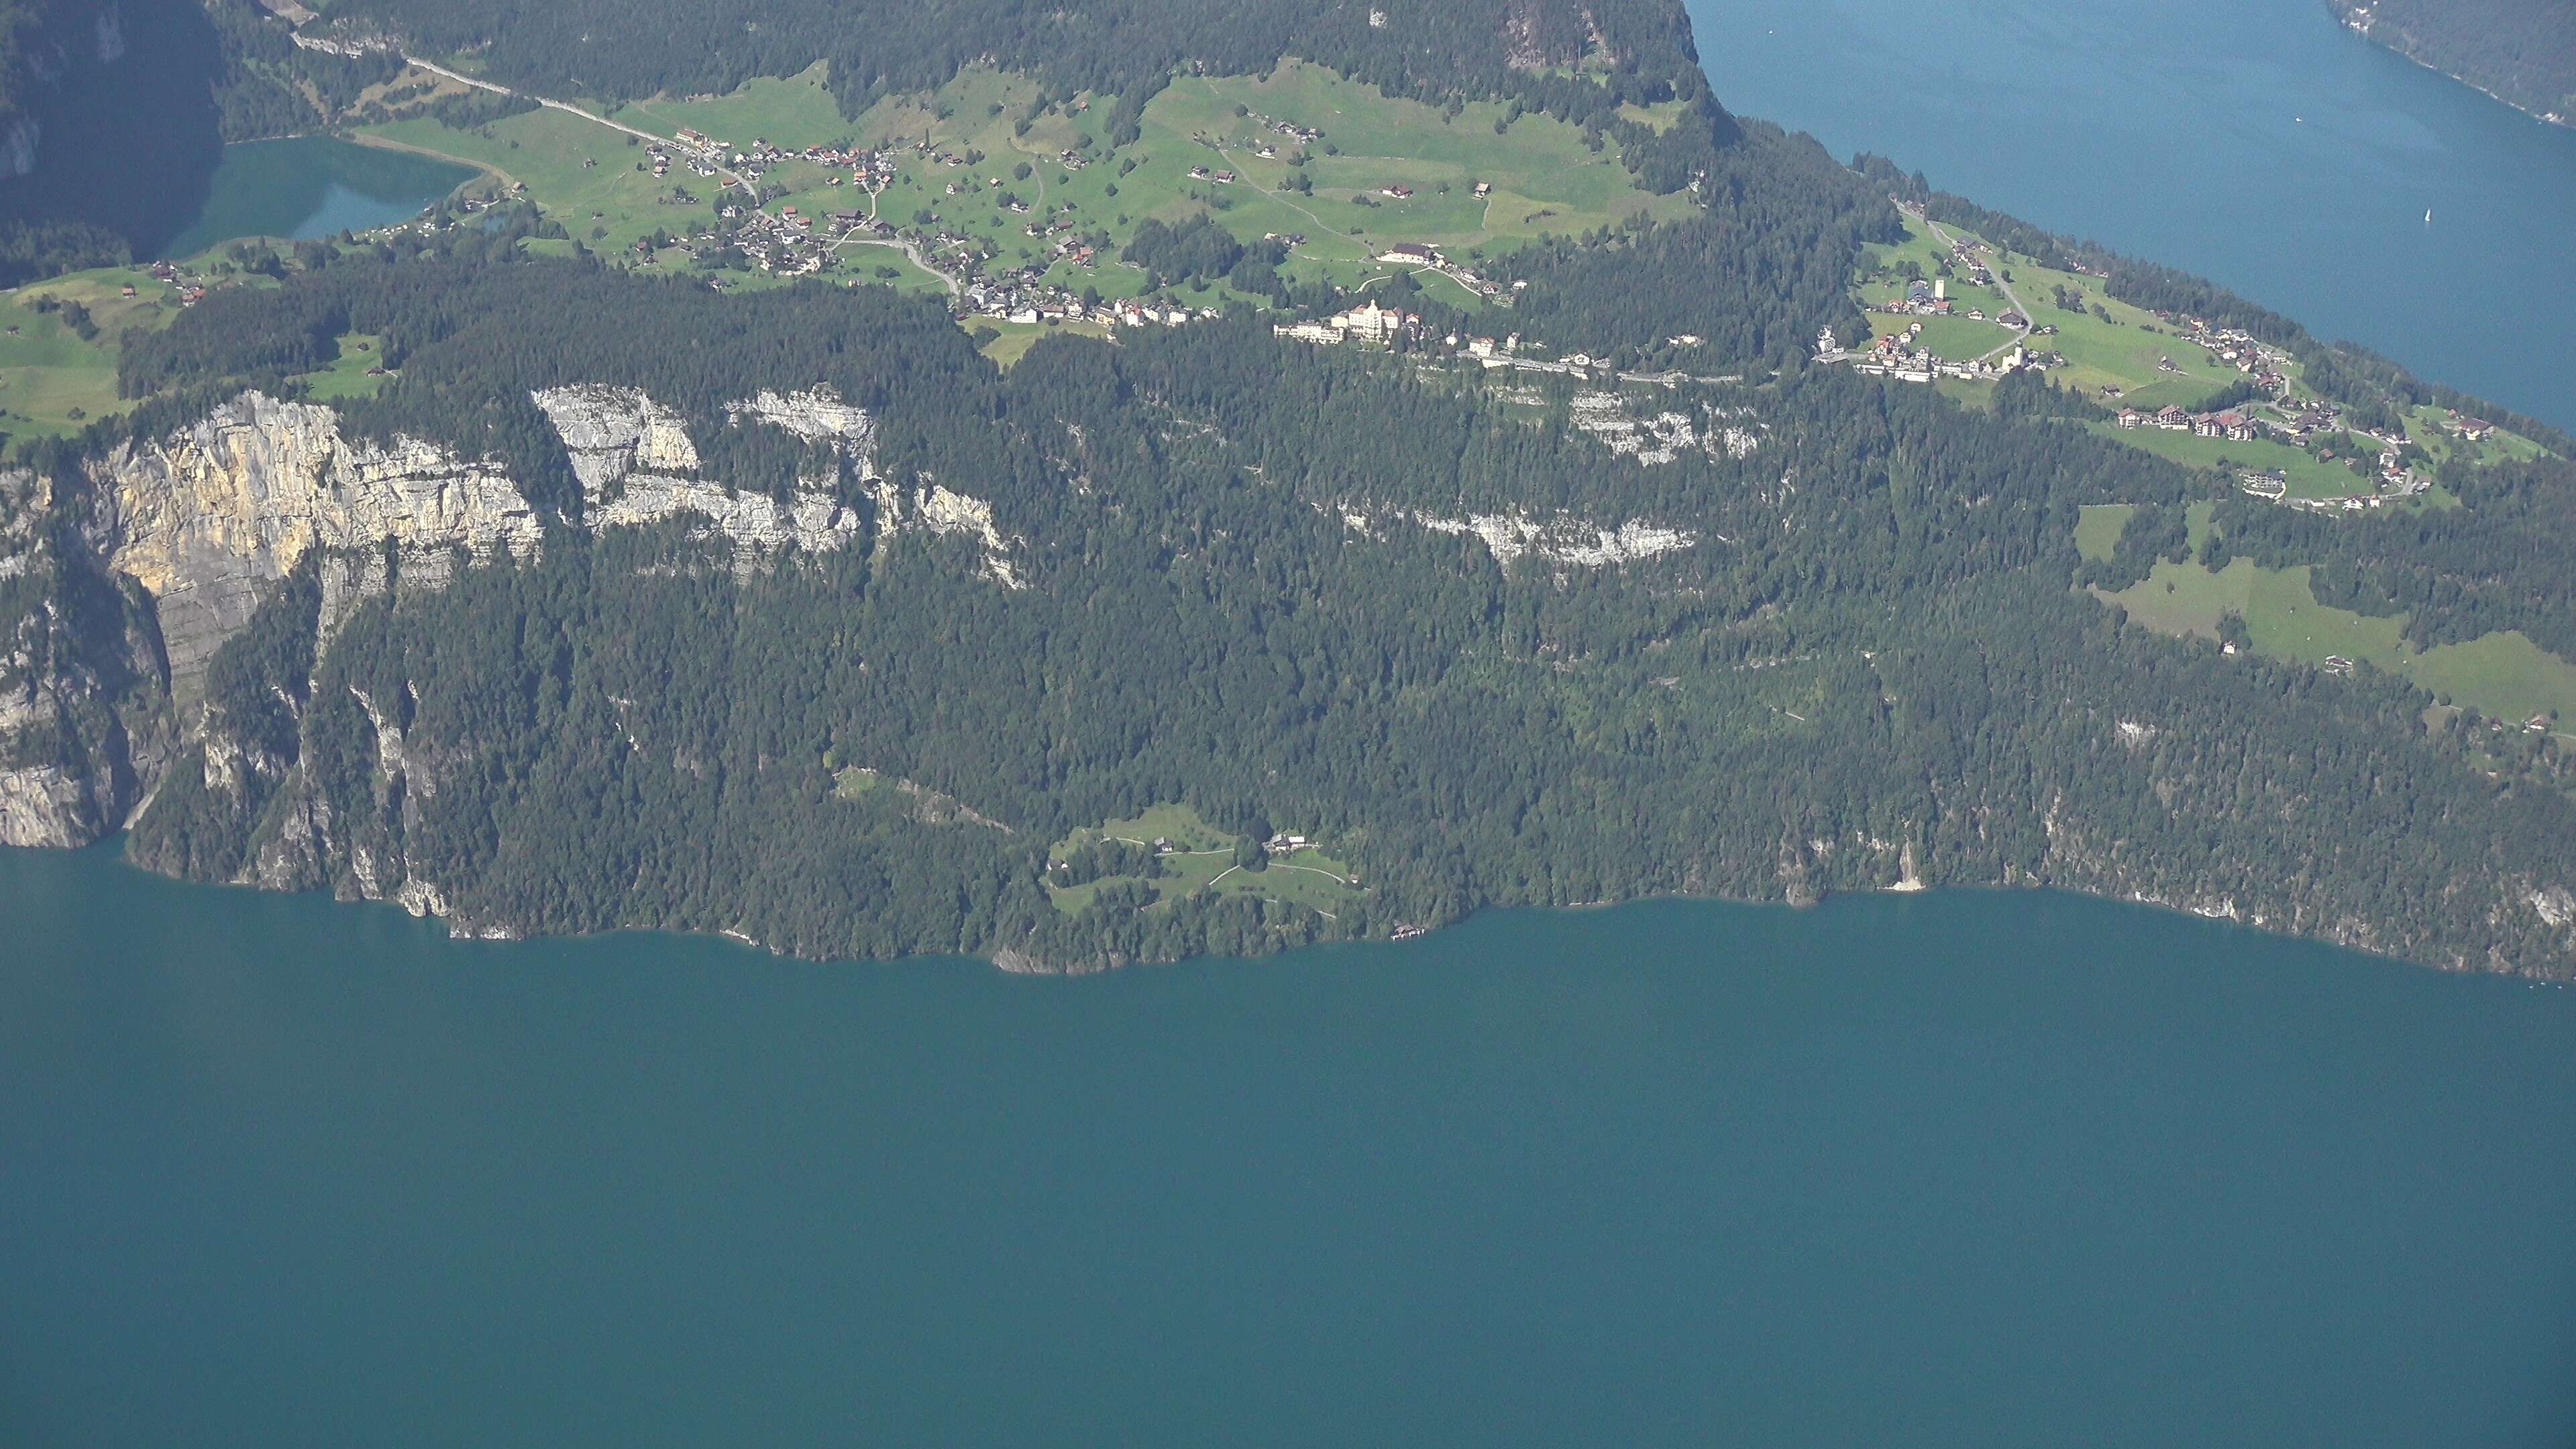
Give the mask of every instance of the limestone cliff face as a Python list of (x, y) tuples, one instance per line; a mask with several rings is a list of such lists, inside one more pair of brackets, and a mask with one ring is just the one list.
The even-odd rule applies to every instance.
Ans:
[[(139, 711), (126, 711), (131, 682), (149, 679), (148, 640), (115, 636), (108, 658), (81, 658), (59, 616), (49, 612), (23, 619), (0, 655), (0, 845), (66, 847), (87, 844), (123, 824), (166, 755), (166, 733), (148, 689)], [(127, 727), (126, 714), (138, 714), (134, 728)]]
[(127, 444), (90, 465), (100, 550), (110, 568), (137, 581), (155, 598), (173, 675), (192, 678), (220, 644), (246, 623), (265, 586), (282, 577), (312, 548), (356, 548), (393, 540), (409, 555), (461, 549), (478, 558), (534, 553), (542, 522), (526, 498), (496, 467), (459, 458), (447, 450), (409, 438), (383, 445), (348, 441), (328, 407), (279, 401), (251, 391), (188, 428), (151, 442)]
[[(542, 390), (533, 396), (561, 435), (586, 497), (586, 519), (594, 528), (645, 524), (684, 514), (702, 515), (714, 529), (733, 540), (744, 567), (789, 547), (817, 553), (843, 547), (858, 535), (859, 519), (819, 486), (808, 488), (784, 506), (764, 494), (734, 492), (699, 476), (702, 463), (680, 417), (636, 388), (584, 386)], [(800, 394), (795, 401), (765, 392), (728, 410), (738, 424), (745, 415), (775, 424), (810, 439), (839, 439), (864, 477), (872, 460), (873, 424), (862, 411), (823, 394)]]
[(65, 847), (85, 844), (124, 823), (169, 754), (171, 737), (158, 648), (147, 601), (137, 590), (116, 588), (61, 554), (43, 526), (51, 507), (50, 489), (26, 472), (0, 473), (0, 845)]
[[(545, 521), (499, 465), (409, 437), (386, 444), (347, 438), (330, 407), (276, 400), (254, 390), (161, 440), (128, 444), (90, 465), (101, 552), (112, 570), (136, 579), (155, 598), (173, 675), (185, 681), (247, 620), (265, 587), (286, 574), (308, 552), (392, 544), (429, 567), (411, 576), (435, 583), (458, 551), (475, 561), (532, 556), (540, 549)], [(594, 527), (649, 523), (692, 512), (735, 542), (746, 563), (790, 547), (823, 552), (856, 539), (860, 520), (819, 490), (784, 505), (698, 476), (700, 459), (679, 416), (636, 389), (590, 386), (540, 391), (535, 399), (556, 426), (585, 492), (587, 522)], [(739, 407), (783, 425), (873, 439), (872, 421), (827, 396), (766, 394)]]
[[(67, 532), (74, 557), (59, 557), (46, 525), (63, 514), (42, 479), (0, 473), (0, 844), (80, 845), (119, 827), (148, 799), (169, 761), (199, 743), (212, 785), (230, 762), (222, 730), (188, 704), (210, 659), (247, 624), (272, 586), (319, 551), (323, 646), (357, 603), (392, 586), (383, 546), (401, 555), (403, 587), (442, 587), (458, 562), (535, 557), (548, 522), (501, 465), (422, 440), (350, 438), (335, 410), (249, 391), (190, 426), (92, 458)], [(792, 551), (827, 552), (860, 539), (864, 521), (818, 482), (783, 503), (709, 478), (680, 415), (635, 388), (586, 386), (545, 390), (533, 398), (554, 424), (584, 493), (583, 524), (594, 529), (688, 519), (734, 544), (738, 568), (764, 567)], [(872, 478), (876, 420), (826, 391), (762, 392), (727, 409), (732, 425), (775, 427), (834, 447), (856, 477)], [(253, 874), (275, 883), (299, 883), (290, 823), (287, 846), (268, 851)], [(396, 875), (383, 889), (421, 898)], [(962, 499), (935, 510), (945, 524)]]

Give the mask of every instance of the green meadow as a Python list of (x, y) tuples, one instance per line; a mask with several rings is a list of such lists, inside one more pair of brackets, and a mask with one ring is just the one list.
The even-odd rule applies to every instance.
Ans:
[[(2051, 381), (2100, 400), (2104, 387), (2121, 388), (2120, 404), (2151, 410), (2171, 403), (2191, 407), (2242, 377), (2233, 368), (2211, 362), (2204, 351), (2165, 332), (2152, 313), (2108, 297), (2100, 279), (2041, 266), (2033, 260), (1992, 247), (1984, 260), (2029, 308), (2034, 326), (2056, 326), (2057, 334), (2031, 338), (2033, 349), (2063, 353), (2068, 365), (2051, 371)], [(1933, 351), (1948, 360), (1965, 360), (1982, 355), (2010, 335), (2007, 328), (1966, 318), (1972, 308), (1994, 318), (2012, 306), (2001, 284), (1976, 285), (1962, 271), (1945, 279), (1955, 315), (1924, 320)], [(1906, 243), (1868, 248), (1854, 296), (1867, 307), (1903, 298), (1908, 280), (1899, 269), (1909, 261), (1924, 279), (1934, 279), (1948, 254), (1921, 221), (1908, 216)], [(2083, 294), (2085, 311), (2059, 308), (2053, 299), (2059, 286)], [(1872, 314), (1873, 329), (1883, 335), (1917, 319)], [(1963, 241), (1984, 241), (1974, 233), (1945, 224), (1943, 230)], [(2096, 305), (2111, 316), (2105, 322), (2090, 309)]]
[(2136, 509), (2135, 505), (2122, 504), (2083, 505), (2075, 532), (2075, 541), (2080, 557), (2107, 562)]
[(2243, 617), (2256, 653), (2315, 666), (2338, 654), (2405, 677), (2419, 687), (2495, 718), (2518, 721), (2542, 714), (2576, 720), (2576, 665), (2545, 651), (2518, 631), (2489, 634), (2468, 642), (2419, 651), (2402, 638), (2406, 616), (2368, 616), (2322, 604), (2314, 598), (2307, 566), (2267, 570), (2239, 557), (2215, 573), (2197, 563), (2158, 563), (2149, 577), (2126, 590), (2100, 596), (2125, 609), (2133, 621), (2168, 634), (2216, 639), (2224, 614)]
[[(992, 253), (986, 270), (1041, 269), (1047, 282), (1112, 298), (1144, 292), (1146, 277), (1114, 254), (1148, 217), (1173, 224), (1205, 213), (1248, 244), (1268, 236), (1303, 236), (1291, 269), (1356, 288), (1397, 269), (1375, 258), (1400, 243), (1432, 244), (1462, 263), (1539, 237), (1688, 212), (1688, 199), (1646, 194), (1609, 149), (1589, 150), (1579, 127), (1526, 114), (1498, 134), (1503, 108), (1477, 103), (1453, 114), (1349, 81), (1325, 68), (1290, 60), (1261, 77), (1175, 79), (1145, 108), (1136, 142), (1112, 149), (1104, 142), (1112, 96), (1085, 96), (1054, 105), (1031, 78), (975, 68), (930, 94), (888, 98), (854, 119), (842, 116), (819, 67), (794, 77), (756, 80), (725, 96), (653, 99), (619, 107), (613, 119), (664, 136), (688, 126), (744, 148), (763, 140), (788, 150), (849, 141), (889, 151), (899, 176), (874, 202), (846, 176), (793, 159), (764, 176), (770, 210), (869, 210), (892, 222), (964, 235)], [(681, 235), (709, 221), (723, 198), (719, 182), (677, 169), (659, 181), (635, 169), (642, 150), (623, 134), (560, 112), (542, 111), (462, 132), (420, 116), (367, 129), (374, 138), (465, 159), (528, 186), (531, 198), (593, 251), (624, 252), (659, 229)], [(847, 275), (913, 286), (940, 285), (887, 248), (878, 256), (843, 247), (839, 267)], [(1065, 236), (1107, 237), (1089, 265), (1051, 255)], [(1194, 288), (1193, 303), (1220, 306), (1233, 294), (1219, 282)], [(1271, 129), (1279, 121), (1325, 132), (1309, 146)], [(669, 266), (685, 260), (668, 254), (632, 264)], [(973, 155), (974, 165), (945, 165), (942, 157)], [(1064, 165), (1069, 150), (1091, 164)], [(1030, 227), (1065, 223), (1032, 238)]]
[(2364, 478), (2338, 462), (2327, 462), (2305, 449), (2272, 440), (2248, 442), (2196, 436), (2190, 433), (2150, 427), (2123, 429), (2112, 423), (2100, 422), (2089, 425), (2100, 436), (2189, 466), (2222, 470), (2232, 474), (2242, 470), (2275, 471), (2286, 477), (2289, 497), (2336, 498), (2377, 493), (2377, 477)]
[(328, 403), (375, 396), (385, 379), (367, 374), (381, 362), (379, 350), (382, 338), (372, 334), (346, 333), (337, 338), (338, 356), (328, 368), (300, 376), (312, 401)]
[[(117, 395), (115, 338), (132, 327), (155, 331), (176, 317), (180, 308), (174, 290), (139, 268), (121, 267), (73, 273), (39, 282), (0, 296), (0, 433), (13, 437), (66, 436), (127, 406)], [(86, 307), (96, 335), (86, 339), (76, 334), (65, 314), (66, 303)]]
[[(1330, 913), (1358, 896), (1357, 876), (1345, 862), (1313, 847), (1265, 859), (1257, 869), (1235, 865), (1241, 837), (1217, 830), (1184, 803), (1154, 805), (1132, 819), (1106, 821), (1099, 829), (1077, 829), (1050, 848), (1049, 861), (1060, 860), (1085, 843), (1106, 838), (1149, 847), (1158, 839), (1170, 842), (1171, 852), (1158, 857), (1163, 874), (1144, 880), (1158, 896), (1158, 904), (1207, 892), (1221, 895), (1242, 894)], [(1131, 877), (1107, 877), (1075, 886), (1048, 886), (1055, 905), (1068, 914), (1079, 914), (1103, 887)]]

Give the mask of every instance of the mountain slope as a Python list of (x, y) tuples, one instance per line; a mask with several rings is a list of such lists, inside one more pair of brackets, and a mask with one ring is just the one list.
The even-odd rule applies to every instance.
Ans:
[[(54, 460), (84, 536), (115, 571), (152, 580), (174, 696), (203, 713), (134, 826), (133, 858), (178, 874), (401, 900), (475, 932), (718, 929), (812, 956), (970, 950), (1055, 969), (1392, 931), (1498, 903), (1567, 904), (1674, 890), (1790, 900), (1906, 882), (2057, 885), (2160, 900), (2448, 965), (2565, 972), (2568, 800), (2551, 790), (2497, 790), (2401, 683), (2232, 659), (2125, 627), (2068, 583), (2081, 504), (2191, 495), (2192, 477), (2015, 403), (1990, 415), (1832, 370), (1667, 395), (1533, 396), (1442, 383), (1393, 357), (1298, 348), (1248, 320), (1045, 343), (999, 374), (929, 301), (809, 286), (744, 299), (567, 264), (348, 261), (289, 285), (343, 325), (388, 333), (418, 297), (397, 386), (336, 416), (238, 403), (205, 427)], [(1227, 836), (1307, 835), (1359, 877), (1330, 898), (1255, 888), (1160, 897), (1151, 875), (1060, 897), (1049, 844), (1158, 802), (1185, 802)], [(232, 376), (261, 334), (205, 311), (169, 334), (203, 376)], [(398, 459), (421, 506), (355, 531), (334, 524), (389, 478)], [(193, 498), (319, 499), (196, 522), (161, 501), (193, 465)], [(759, 494), (815, 499), (810, 531), (743, 529)], [(226, 579), (250, 607), (215, 623), (178, 608)], [(609, 314), (617, 332), (552, 323)]]
[(2328, 0), (2341, 19), (2370, 38), (2428, 66), (2465, 81), (2513, 105), (2562, 124), (2576, 124), (2576, 0), (2370, 0)]

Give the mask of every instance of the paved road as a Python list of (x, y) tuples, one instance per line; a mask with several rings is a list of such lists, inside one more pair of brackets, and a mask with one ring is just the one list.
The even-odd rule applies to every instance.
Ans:
[(939, 278), (951, 296), (962, 294), (962, 285), (956, 278), (933, 265), (908, 240), (853, 236), (843, 238), (831, 244), (833, 250), (848, 245), (865, 245), (897, 247), (919, 268)]
[[(1999, 267), (1996, 272), (1998, 286), (2012, 307), (2024, 320), (2017, 336), (1978, 358), (1978, 362), (1985, 362), (2016, 346), (2026, 342), (2035, 323), (2031, 309), (2021, 301)], [(1956, 248), (1957, 242), (1922, 211), (1910, 211), (1912, 215), (1918, 220), (1946, 247)]]
[[(516, 91), (502, 85), (462, 74), (451, 69), (415, 56), (406, 55), (402, 58), (411, 65), (469, 86), (506, 96), (523, 96), (542, 107), (563, 112), (634, 137), (660, 144), (676, 144), (672, 138), (624, 124), (570, 103)], [(738, 174), (719, 164), (715, 169), (730, 186), (738, 186), (748, 191), (753, 190)]]

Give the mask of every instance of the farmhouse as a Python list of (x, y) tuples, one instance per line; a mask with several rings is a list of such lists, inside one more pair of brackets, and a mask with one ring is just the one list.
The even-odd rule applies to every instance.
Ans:
[(1380, 262), (1403, 265), (1436, 265), (1439, 259), (1434, 249), (1425, 245), (1409, 243), (1394, 245), (1377, 257)]

